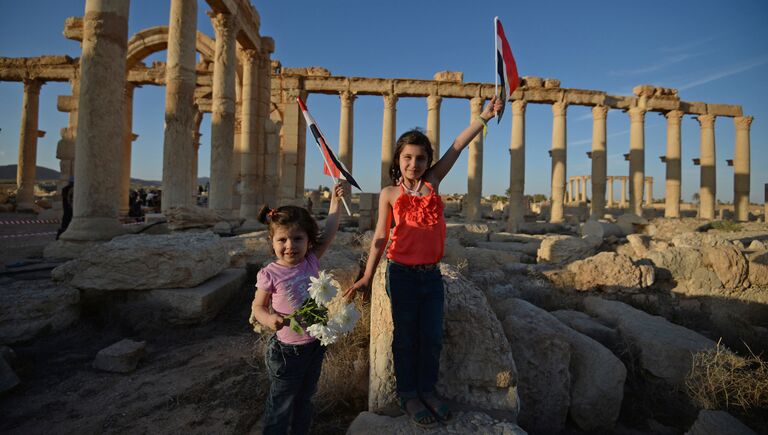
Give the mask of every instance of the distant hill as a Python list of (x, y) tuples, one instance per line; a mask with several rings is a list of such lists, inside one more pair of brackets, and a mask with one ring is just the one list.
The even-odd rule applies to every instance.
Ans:
[[(60, 172), (55, 170), (40, 166), (36, 166), (36, 177), (37, 181), (54, 181), (59, 180)], [(15, 164), (11, 165), (0, 166), (0, 179), (5, 181), (10, 180), (16, 182), (17, 165)], [(149, 186), (159, 186), (163, 183), (158, 180), (147, 180), (131, 178), (131, 183)], [(204, 185), (209, 181), (209, 177), (200, 177), (198, 180), (198, 184)]]

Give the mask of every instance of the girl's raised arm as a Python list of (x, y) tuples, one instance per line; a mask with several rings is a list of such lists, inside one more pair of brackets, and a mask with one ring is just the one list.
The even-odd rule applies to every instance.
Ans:
[(335, 237), (339, 224), (339, 203), (343, 193), (343, 187), (341, 181), (333, 187), (330, 203), (329, 212), (327, 217), (325, 226), (320, 244), (314, 247), (313, 251), (318, 259), (322, 257), (324, 253), (328, 248)]
[(434, 185), (439, 184), (452, 168), (463, 150), (470, 142), (483, 128), (488, 121), (493, 118), (503, 105), (503, 101), (493, 96), (480, 115), (483, 121), (476, 118), (472, 119), (469, 126), (458, 135), (452, 144), (436, 164), (430, 168), (426, 178), (430, 182)]

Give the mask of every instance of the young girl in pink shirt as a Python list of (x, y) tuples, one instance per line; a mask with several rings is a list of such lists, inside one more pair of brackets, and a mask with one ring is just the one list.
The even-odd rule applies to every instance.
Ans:
[(264, 434), (286, 434), (290, 423), (292, 434), (308, 434), (311, 422), (312, 414), (311, 396), (315, 393), (320, 375), (325, 349), (318, 340), (305, 332), (297, 333), (291, 330), (284, 318), (296, 310), (308, 296), (310, 277), (317, 277), (319, 270), (319, 260), (335, 237), (339, 225), (338, 203), (343, 193), (342, 185), (337, 183), (332, 192), (331, 203), (324, 231), (320, 238), (318, 226), (306, 209), (294, 206), (284, 206), (277, 209), (263, 209), (258, 217), (261, 222), (269, 225), (269, 236), (276, 259), (257, 273), (256, 292), (252, 307), (253, 317), (261, 324), (277, 332), (268, 341), (265, 359), (271, 382), (264, 413)]
[(452, 419), (451, 409), (435, 394), (440, 354), (442, 348), (444, 288), (438, 264), (443, 255), (446, 233), (446, 227), (443, 212), (444, 206), (438, 194), (439, 184), (453, 166), (463, 150), (502, 107), (503, 101), (493, 97), (485, 108), (455, 140), (442, 157), (432, 166), (433, 150), (428, 137), (419, 130), (408, 131), (398, 139), (390, 173), (393, 184), (382, 189), (379, 199), (378, 219), (363, 277), (345, 291), (345, 297), (351, 298), (356, 291), (367, 292), (390, 236), (391, 222), (395, 221), (387, 254), (387, 293), (391, 302), (393, 325), (393, 357), (397, 391), (401, 407), (411, 418), (414, 424), (424, 427), (433, 427), (440, 421), (445, 422)]

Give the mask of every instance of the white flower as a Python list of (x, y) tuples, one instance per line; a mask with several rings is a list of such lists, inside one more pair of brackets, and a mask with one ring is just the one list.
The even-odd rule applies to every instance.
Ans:
[(334, 328), (317, 323), (317, 324), (310, 325), (307, 329), (309, 335), (320, 340), (322, 346), (327, 346), (336, 342), (338, 338), (338, 332)]
[(311, 297), (321, 306), (325, 306), (335, 297), (338, 292), (338, 288), (335, 284), (332, 276), (324, 271), (320, 271), (317, 278), (313, 277), (310, 277), (311, 284), (308, 289)]
[(354, 328), (361, 315), (354, 303), (344, 304), (334, 315), (328, 323), (332, 328), (337, 330), (341, 334), (345, 334), (351, 332)]

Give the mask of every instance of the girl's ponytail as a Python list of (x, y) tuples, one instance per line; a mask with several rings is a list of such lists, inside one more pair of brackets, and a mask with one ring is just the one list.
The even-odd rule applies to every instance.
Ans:
[(265, 204), (260, 210), (258, 214), (257, 215), (257, 219), (260, 223), (265, 224), (267, 224), (269, 219), (269, 215), (272, 210), (269, 206)]

